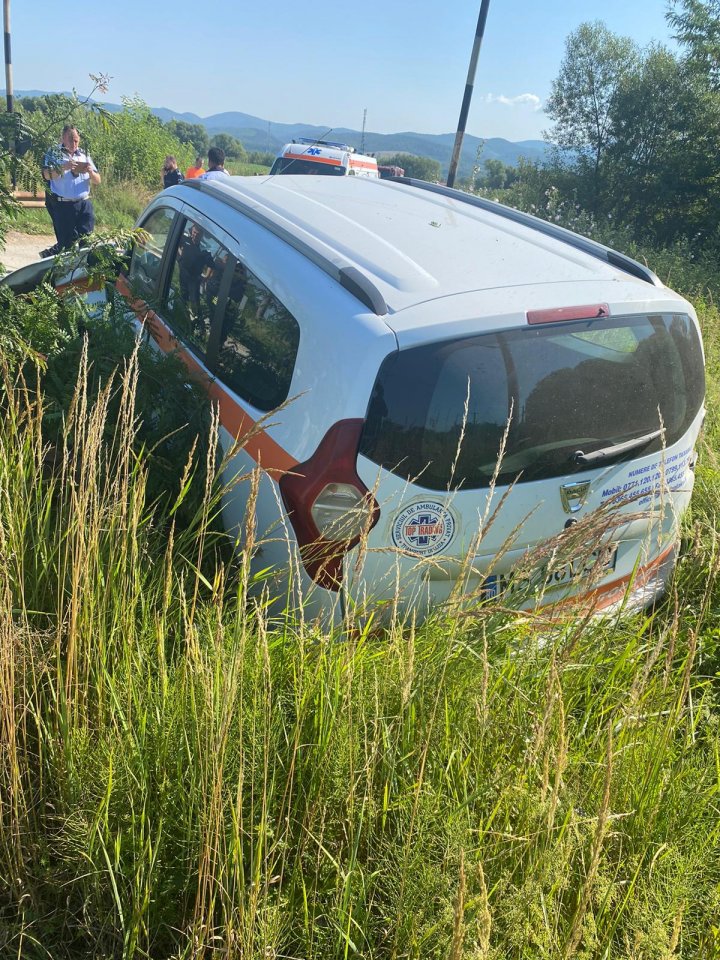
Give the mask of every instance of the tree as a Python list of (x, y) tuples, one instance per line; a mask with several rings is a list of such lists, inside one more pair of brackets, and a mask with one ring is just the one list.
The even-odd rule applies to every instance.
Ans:
[(217, 147), (223, 150), (227, 158), (244, 160), (246, 157), (246, 152), (244, 147), (240, 141), (232, 135), (225, 133), (218, 133), (211, 138), (211, 146)]
[(706, 77), (714, 90), (720, 89), (720, 0), (671, 0), (671, 8), (667, 15), (667, 20), (676, 31), (674, 35), (676, 40), (688, 49), (688, 61), (698, 72)]
[(638, 48), (631, 39), (612, 34), (602, 22), (583, 24), (568, 37), (559, 75), (552, 84), (551, 95), (544, 109), (556, 123), (547, 136), (562, 148), (578, 152), (581, 161), (589, 164), (592, 171), (593, 193), (593, 208), (597, 205), (600, 190), (601, 168), (605, 153), (612, 138), (612, 114), (616, 99), (624, 81), (637, 67), (639, 56)]
[(441, 167), (439, 161), (430, 158), (404, 153), (400, 153), (387, 157), (383, 157), (381, 164), (391, 166), (398, 166), (404, 169), (406, 176), (433, 182), (439, 181), (441, 177)]
[(58, 142), (62, 128), (67, 123), (73, 123), (79, 127), (85, 145), (89, 147), (87, 133), (90, 128), (109, 127), (113, 122), (112, 115), (100, 104), (93, 101), (92, 97), (96, 90), (104, 94), (107, 90), (108, 77), (90, 75), (93, 85), (89, 94), (82, 99), (61, 94), (51, 94), (38, 97), (21, 97), (16, 100), (14, 114), (0, 114), (0, 239), (8, 223), (4, 216), (11, 208), (10, 183), (16, 182), (21, 189), (31, 189), (41, 185), (41, 169), (43, 156), (48, 147)]
[(710, 88), (707, 77), (698, 73), (696, 67), (678, 59), (664, 47), (653, 47), (645, 54), (638, 70), (627, 78), (615, 104), (613, 122), (613, 142), (607, 152), (607, 206), (625, 221), (633, 222), (636, 233), (650, 234), (652, 240), (664, 243), (682, 236), (701, 234), (710, 235), (715, 229), (720, 211), (720, 165), (717, 148), (720, 137), (720, 96)]
[(479, 185), (489, 189), (502, 189), (510, 186), (518, 178), (518, 172), (516, 168), (498, 159), (490, 158), (485, 161), (483, 169), (479, 178)]
[(207, 152), (209, 145), (209, 137), (206, 128), (201, 124), (192, 124), (188, 122), (179, 120), (170, 120), (165, 125), (166, 129), (181, 143), (191, 145), (196, 154), (204, 156)]
[(247, 153), (247, 162), (252, 164), (263, 165), (270, 167), (274, 161), (275, 157), (274, 153), (263, 151), (254, 150)]

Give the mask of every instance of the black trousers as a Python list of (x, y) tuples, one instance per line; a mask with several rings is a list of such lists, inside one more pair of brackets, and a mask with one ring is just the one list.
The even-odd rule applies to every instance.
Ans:
[(45, 205), (51, 220), (56, 239), (59, 240), (58, 232), (56, 224), (56, 211), (58, 206), (60, 205), (56, 195), (49, 190), (46, 190), (45, 197)]
[(95, 224), (94, 209), (90, 199), (67, 202), (59, 199), (56, 205), (54, 222), (58, 242), (63, 249), (68, 248), (79, 239), (92, 233)]

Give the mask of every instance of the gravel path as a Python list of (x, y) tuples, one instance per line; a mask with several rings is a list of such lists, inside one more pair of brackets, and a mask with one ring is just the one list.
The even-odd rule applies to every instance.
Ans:
[(8, 272), (40, 259), (39, 252), (55, 244), (55, 237), (51, 235), (31, 235), (9, 230), (7, 235), (5, 249), (0, 252), (0, 262)]

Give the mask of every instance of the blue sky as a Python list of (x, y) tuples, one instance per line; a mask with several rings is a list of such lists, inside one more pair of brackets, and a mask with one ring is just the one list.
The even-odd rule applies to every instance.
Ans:
[[(453, 0), (446, 4), (428, 0), (274, 0), (273, 4), (221, 2), (129, 0), (58, 7), (56, 0), (13, 1), (11, 15), (14, 88), (89, 92), (91, 72), (111, 75), (107, 99), (118, 103), (123, 96), (138, 95), (149, 104), (206, 116), (234, 109), (278, 122), (302, 122), (360, 129), (366, 108), (368, 131), (446, 133), (456, 127), (481, 0)], [(491, 0), (467, 130), (474, 135), (518, 140), (539, 138), (550, 122), (541, 109), (560, 67), (566, 36), (582, 22), (601, 18), (612, 32), (631, 37), (641, 46), (657, 40), (673, 46), (665, 19), (667, 4), (664, 0), (541, 0)]]

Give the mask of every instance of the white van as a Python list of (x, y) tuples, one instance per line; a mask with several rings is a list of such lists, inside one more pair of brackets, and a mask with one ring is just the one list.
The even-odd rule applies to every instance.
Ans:
[[(458, 599), (471, 606), (496, 600), (522, 608), (580, 603), (598, 610), (647, 604), (661, 593), (675, 562), (680, 520), (693, 490), (696, 440), (704, 417), (704, 359), (695, 310), (644, 266), (595, 242), (499, 204), (421, 181), (291, 176), (187, 182), (155, 197), (139, 221), (150, 239), (134, 251), (127, 275), (118, 284), (162, 350), (178, 352), (219, 406), (224, 450), (248, 436), (227, 467), (226, 479), (261, 468), (255, 515), (255, 571), (268, 571), (267, 585), (280, 608), (289, 602), (340, 615), (343, 604), (381, 604), (422, 613), (435, 604)], [(240, 536), (245, 527), (250, 484), (240, 482), (223, 502), (226, 527)]]
[(379, 174), (377, 161), (374, 157), (357, 153), (353, 147), (346, 144), (322, 140), (314, 140), (306, 138), (300, 138), (284, 146), (277, 156), (270, 171), (271, 175), (282, 174), (301, 175), (305, 174), (339, 176), (354, 176), (377, 179)]

